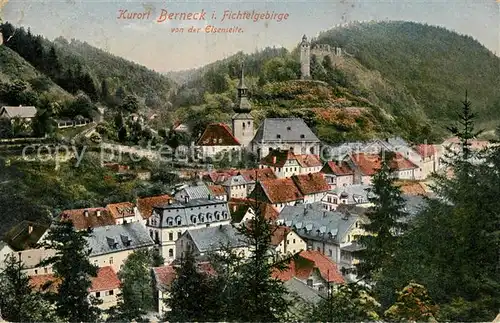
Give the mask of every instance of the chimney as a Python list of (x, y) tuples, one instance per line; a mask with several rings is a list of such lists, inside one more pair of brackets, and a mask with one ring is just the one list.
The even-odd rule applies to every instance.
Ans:
[(99, 210), (97, 210), (96, 215), (98, 217), (102, 216), (101, 215), (101, 211)]
[(276, 156), (272, 156), (272, 163), (275, 164), (276, 164)]
[(88, 217), (89, 213), (88, 210), (84, 210), (84, 216), (87, 217)]
[(211, 200), (211, 194), (208, 194), (208, 200)]
[(31, 234), (33, 230), (33, 226), (30, 224), (28, 227), (28, 234)]

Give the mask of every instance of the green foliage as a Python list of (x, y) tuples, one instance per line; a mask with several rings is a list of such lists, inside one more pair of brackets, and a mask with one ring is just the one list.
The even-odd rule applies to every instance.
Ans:
[(379, 316), (377, 313), (381, 305), (372, 297), (366, 289), (359, 285), (353, 284), (349, 284), (347, 285), (341, 285), (335, 290), (330, 291), (328, 297), (320, 301), (320, 303), (316, 305), (309, 319), (311, 321), (334, 322), (348, 322), (371, 321), (379, 320)]
[(406, 322), (411, 321), (424, 322), (437, 322), (435, 318), (438, 310), (438, 308), (433, 302), (429, 296), (426, 288), (422, 285), (412, 282), (399, 292), (397, 302), (385, 311), (384, 315), (390, 322), (398, 321), (402, 321)]
[[(383, 78), (394, 84), (400, 84), (417, 103), (416, 109), (423, 111), (430, 120), (438, 120), (441, 127), (453, 119), (452, 107), (454, 103), (454, 98), (461, 96), (463, 89), (468, 88), (482, 117), (479, 121), (484, 121), (497, 116), (494, 112), (495, 103), (499, 101), (499, 95), (495, 90), (496, 84), (500, 84), (500, 75), (490, 66), (498, 66), (500, 59), (474, 39), (442, 28), (411, 22), (379, 22), (375, 23), (363, 23), (341, 28), (337, 28), (321, 33), (315, 43), (328, 44), (332, 46), (342, 47), (343, 51), (353, 55), (364, 66), (371, 70), (380, 72)], [(400, 101), (401, 95), (395, 95), (394, 101)], [(469, 83), (471, 79), (477, 80), (473, 84)]]
[(149, 311), (154, 308), (154, 302), (152, 290), (153, 286), (151, 272), (151, 267), (162, 265), (164, 261), (156, 250), (141, 249), (134, 252), (127, 258), (123, 267), (118, 274), (121, 282), (120, 288), (121, 292), (117, 306), (110, 309), (109, 314), (108, 321), (128, 321), (137, 320), (141, 321), (143, 316)]
[(132, 95), (127, 95), (123, 100), (123, 101), (119, 107), (120, 110), (124, 112), (131, 113), (136, 113), (139, 108), (138, 98)]
[[(461, 149), (457, 152), (449, 152), (446, 163), (453, 172), (454, 176), (450, 178), (437, 174), (432, 188), (439, 198), (429, 199), (427, 205), (411, 223), (410, 230), (401, 238), (399, 247), (395, 250), (392, 262), (386, 265), (375, 287), (382, 303), (390, 305), (393, 301), (393, 291), (402, 289), (408, 281), (414, 280), (428, 287), (430, 297), (440, 306), (439, 320), (454, 321), (490, 321), (497, 315), (500, 302), (498, 271), (500, 239), (498, 214), (500, 190), (498, 186), (500, 179), (498, 172), (500, 165), (500, 151), (498, 147), (491, 148), (480, 154), (470, 151), (469, 142), (475, 134), (468, 102), (466, 99), (461, 116), (462, 126), (453, 129), (461, 139)], [(473, 163), (476, 157), (483, 157), (483, 163)]]
[(5, 268), (0, 274), (0, 313), (2, 318), (11, 322), (26, 322), (49, 321), (55, 321), (55, 315), (49, 303), (43, 299), (41, 295), (31, 290), (30, 279), (22, 270), (24, 269), (22, 263), (13, 254), (5, 259)]
[(88, 291), (92, 285), (92, 278), (97, 276), (98, 267), (91, 264), (89, 260), (90, 250), (86, 239), (89, 234), (87, 231), (76, 231), (73, 226), (72, 222), (58, 222), (52, 226), (47, 236), (47, 241), (44, 245), (45, 248), (55, 250), (55, 255), (42, 261), (41, 266), (52, 265), (54, 273), (55, 279), (60, 281), (57, 291), (52, 297), (55, 302), (57, 315), (62, 318), (71, 322), (93, 322), (98, 320), (101, 312), (97, 306), (101, 301), (90, 295)]
[(406, 226), (403, 222), (406, 215), (404, 211), (405, 202), (401, 195), (400, 188), (394, 185), (395, 178), (389, 165), (397, 157), (392, 154), (386, 154), (386, 156), (381, 156), (382, 160), (382, 164), (380, 170), (372, 177), (372, 187), (369, 192), (369, 202), (374, 204), (369, 209), (366, 214), (368, 222), (360, 225), (368, 235), (358, 236), (358, 242), (366, 248), (358, 252), (359, 256), (362, 260), (357, 266), (357, 270), (360, 276), (368, 280), (377, 275), (379, 271), (385, 267), (387, 263), (390, 263), (397, 245), (398, 236), (402, 233)]
[(166, 313), (166, 320), (176, 322), (218, 321), (222, 318), (217, 315), (220, 309), (212, 306), (212, 299), (217, 299), (217, 295), (214, 295), (212, 286), (209, 278), (206, 273), (199, 270), (192, 252), (188, 251), (182, 259), (179, 267), (175, 268), (176, 276), (169, 291), (169, 296), (163, 301), (172, 310)]

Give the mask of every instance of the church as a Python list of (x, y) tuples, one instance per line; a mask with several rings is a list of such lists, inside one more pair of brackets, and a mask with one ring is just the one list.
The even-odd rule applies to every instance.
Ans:
[(212, 157), (224, 151), (230, 151), (245, 150), (250, 151), (257, 155), (259, 160), (265, 157), (274, 150), (288, 150), (298, 154), (308, 154), (319, 155), (320, 151), (320, 141), (317, 137), (301, 118), (265, 118), (259, 127), (256, 131), (254, 124), (254, 120), (251, 114), (252, 107), (248, 98), (248, 89), (245, 84), (244, 79), (244, 72), (242, 67), (240, 79), (237, 87), (238, 95), (238, 103), (235, 104), (231, 127), (222, 123), (213, 123), (208, 125), (195, 145), (200, 151), (204, 157)]

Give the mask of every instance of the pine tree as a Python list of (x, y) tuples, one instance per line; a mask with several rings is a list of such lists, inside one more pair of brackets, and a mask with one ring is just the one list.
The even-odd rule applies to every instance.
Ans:
[(60, 318), (72, 322), (90, 322), (99, 320), (100, 311), (98, 307), (99, 301), (89, 294), (89, 290), (92, 284), (92, 278), (97, 276), (98, 267), (93, 265), (89, 261), (89, 256), (91, 251), (88, 247), (88, 243), (86, 239), (89, 234), (87, 231), (76, 231), (71, 221), (58, 222), (50, 228), (47, 237), (47, 241), (44, 245), (46, 249), (52, 249), (57, 253), (53, 256), (41, 262), (41, 266), (52, 265), (55, 278), (61, 282), (54, 297), (56, 308), (56, 312)]
[(353, 284), (341, 285), (337, 290), (330, 291), (328, 297), (320, 301), (314, 308), (308, 321), (337, 322), (348, 322), (371, 321), (375, 321), (381, 319), (377, 313), (381, 305), (370, 295), (366, 289), (359, 285)]
[(24, 267), (21, 261), (17, 260), (15, 256), (12, 255), (6, 259), (4, 270), (0, 274), (0, 318), (8, 321), (17, 322), (38, 322), (55, 321), (56, 319), (54, 311), (49, 302), (42, 297), (42, 295), (32, 290), (30, 283), (30, 279), (23, 271)]
[(251, 253), (250, 257), (237, 268), (237, 274), (233, 279), (235, 284), (233, 290), (239, 291), (230, 302), (232, 307), (232, 315), (230, 314), (229, 319), (250, 322), (272, 322), (286, 319), (289, 313), (290, 303), (287, 297), (288, 293), (286, 288), (281, 281), (271, 276), (276, 271), (280, 271), (286, 269), (290, 261), (289, 257), (284, 258), (278, 257), (270, 252), (271, 248), (271, 240), (274, 230), (270, 220), (266, 219), (257, 205), (254, 207), (256, 215), (248, 225), (239, 227), (238, 230), (243, 237), (242, 239), (247, 242)]
[(211, 298), (218, 297), (212, 293), (207, 275), (199, 270), (192, 252), (188, 251), (182, 259), (180, 265), (175, 268), (176, 273), (176, 277), (173, 282), (169, 291), (169, 296), (164, 301), (171, 311), (167, 313), (166, 318), (168, 321), (181, 322), (192, 322), (218, 320), (218, 318), (211, 318), (207, 315), (210, 308), (207, 305)]
[(374, 204), (366, 213), (369, 223), (362, 224), (362, 228), (366, 231), (367, 235), (359, 236), (357, 241), (366, 248), (358, 252), (361, 260), (357, 267), (358, 274), (367, 280), (372, 279), (384, 266), (391, 258), (396, 247), (396, 243), (399, 236), (406, 226), (402, 221), (406, 214), (404, 210), (405, 203), (400, 190), (394, 183), (395, 179), (390, 164), (396, 156), (389, 152), (384, 152), (381, 157), (381, 167), (372, 179), (372, 187), (369, 192), (369, 201)]
[(109, 98), (109, 89), (108, 84), (105, 78), (101, 82), (101, 101), (106, 102)]
[(158, 259), (157, 253), (153, 250), (138, 250), (131, 254), (127, 259), (123, 267), (118, 274), (121, 282), (121, 295), (118, 304), (116, 308), (111, 309), (110, 316), (108, 320), (113, 321), (123, 321), (142, 320), (142, 317), (154, 308), (154, 303), (152, 291), (152, 284), (151, 267), (159, 265), (159, 262), (163, 262), (163, 259)]

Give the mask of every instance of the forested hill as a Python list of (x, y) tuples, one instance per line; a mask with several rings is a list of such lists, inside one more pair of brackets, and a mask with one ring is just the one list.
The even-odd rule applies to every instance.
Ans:
[(500, 121), (500, 93), (498, 89), (500, 82), (500, 59), (470, 36), (460, 35), (444, 28), (409, 22), (380, 22), (357, 24), (347, 27), (337, 28), (321, 33), (315, 42), (341, 47), (352, 55), (366, 68), (380, 72), (383, 78), (395, 84), (401, 85), (423, 110), (429, 118), (444, 121), (449, 118), (455, 118), (458, 99), (463, 97), (466, 89), (481, 121), (491, 120)]
[[(101, 102), (107, 105), (120, 105), (119, 101), (127, 95), (133, 95), (148, 106), (152, 108), (160, 108), (167, 103), (173, 83), (165, 76), (139, 65), (96, 48), (86, 43), (75, 40), (68, 41), (63, 38), (59, 38), (54, 41), (50, 41), (32, 31), (21, 28), (17, 28), (7, 22), (0, 25), (0, 29), (4, 40), (4, 46), (15, 52), (17, 56), (8, 51), (3, 52), (3, 63), (0, 67), (0, 73), (3, 82), (14, 83), (17, 79), (30, 84), (32, 89), (38, 92), (42, 92), (56, 84), (72, 95), (83, 92), (94, 102)], [(19, 56), (27, 62), (19, 63)], [(16, 69), (22, 65), (23, 69)]]
[[(377, 136), (384, 132), (396, 134), (416, 141), (441, 139), (446, 133), (445, 128), (455, 117), (467, 90), (481, 126), (494, 129), (500, 122), (500, 93), (497, 88), (500, 83), (500, 59), (472, 38), (442, 28), (410, 22), (378, 22), (374, 23), (355, 23), (323, 32), (317, 38), (312, 40), (312, 44), (325, 44), (342, 48), (344, 54), (339, 57), (325, 51), (311, 50), (311, 72), (313, 80), (324, 81), (323, 85), (317, 83), (314, 90), (307, 84), (293, 81), (300, 77), (300, 68), (297, 47), (290, 52), (285, 49), (269, 48), (257, 53), (249, 54), (241, 53), (185, 74), (179, 73), (171, 74), (172, 79), (177, 75), (182, 77), (183, 84), (172, 101), (175, 107), (208, 107), (208, 111), (202, 109), (199, 116), (214, 120), (227, 121), (230, 114), (229, 104), (235, 102), (235, 91), (234, 86), (239, 75), (241, 61), (245, 61), (245, 70), (257, 117), (294, 115), (307, 117), (311, 127), (318, 127), (321, 139), (331, 142), (363, 139), (367, 136)], [(339, 107), (365, 108), (364, 118), (353, 118), (350, 110), (343, 110), (352, 117), (346, 118)], [(304, 104), (303, 97), (314, 96), (313, 106)], [(367, 120), (373, 125), (373, 133), (365, 132)], [(218, 109), (224, 114), (209, 115)], [(263, 93), (266, 88), (274, 93)]]

